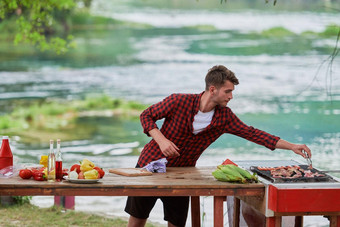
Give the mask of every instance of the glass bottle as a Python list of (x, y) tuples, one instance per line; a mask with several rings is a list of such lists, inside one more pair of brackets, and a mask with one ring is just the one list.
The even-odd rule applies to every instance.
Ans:
[(10, 148), (9, 141), (9, 137), (7, 136), (3, 136), (2, 140), (2, 144), (0, 150), (0, 169), (1, 169), (5, 168), (9, 166), (13, 166), (13, 155)]
[(55, 170), (55, 156), (53, 148), (53, 145), (54, 141), (52, 140), (50, 140), (50, 149), (48, 157), (48, 165), (47, 174), (48, 174), (47, 178), (49, 182), (54, 182), (56, 177)]
[(57, 181), (61, 181), (63, 177), (62, 164), (62, 158), (61, 147), (60, 149), (61, 145), (61, 141), (59, 138), (57, 141), (57, 150), (56, 155), (55, 159), (56, 157), (56, 162), (55, 166), (56, 170), (56, 179)]

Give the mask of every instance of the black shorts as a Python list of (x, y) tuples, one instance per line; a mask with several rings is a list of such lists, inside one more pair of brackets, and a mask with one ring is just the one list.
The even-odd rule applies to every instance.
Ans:
[(188, 212), (189, 202), (189, 196), (181, 196), (179, 197), (128, 197), (125, 209), (125, 213), (126, 212), (132, 216), (141, 219), (147, 219), (158, 198), (162, 200), (163, 204), (164, 214), (164, 220), (169, 222), (177, 226), (185, 226)]

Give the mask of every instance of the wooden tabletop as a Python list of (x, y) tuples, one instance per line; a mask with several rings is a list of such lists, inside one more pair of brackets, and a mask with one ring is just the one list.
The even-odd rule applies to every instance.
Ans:
[(131, 195), (140, 196), (225, 196), (229, 195), (242, 196), (263, 196), (265, 188), (263, 184), (259, 183), (243, 184), (237, 184), (217, 181), (211, 174), (217, 167), (167, 167), (167, 173), (155, 173), (150, 176), (146, 176), (128, 177), (106, 172), (105, 176), (98, 183), (92, 184), (85, 184), (71, 183), (67, 181), (57, 182), (52, 183), (44, 181), (24, 180), (17, 176), (5, 179), (3, 178), (0, 179), (0, 195), (54, 195), (65, 196), (69, 195), (76, 196), (127, 196)]

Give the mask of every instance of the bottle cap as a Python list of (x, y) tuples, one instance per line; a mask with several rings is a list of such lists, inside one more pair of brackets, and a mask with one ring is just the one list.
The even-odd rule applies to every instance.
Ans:
[(50, 142), (50, 144), (53, 144), (54, 142), (55, 141), (51, 139)]
[(7, 136), (3, 136), (2, 140), (3, 139), (9, 139), (9, 137)]
[(61, 140), (59, 139), (57, 139), (57, 143), (59, 143), (60, 145)]

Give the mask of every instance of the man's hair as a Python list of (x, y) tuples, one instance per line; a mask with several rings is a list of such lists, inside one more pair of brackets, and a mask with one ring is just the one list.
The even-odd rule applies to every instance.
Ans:
[(209, 69), (207, 74), (205, 78), (206, 88), (207, 92), (208, 91), (210, 86), (214, 86), (217, 88), (218, 88), (222, 87), (227, 80), (231, 82), (235, 85), (237, 85), (240, 83), (239, 82), (234, 73), (223, 65), (216, 65)]

